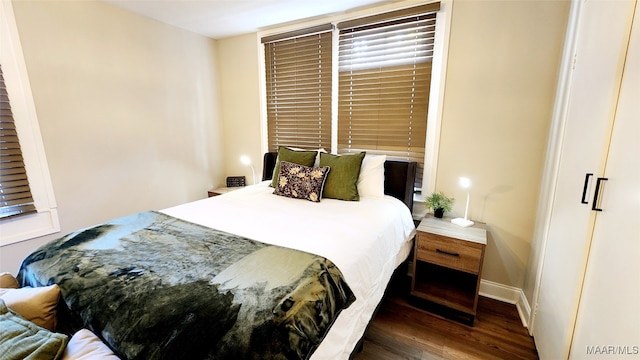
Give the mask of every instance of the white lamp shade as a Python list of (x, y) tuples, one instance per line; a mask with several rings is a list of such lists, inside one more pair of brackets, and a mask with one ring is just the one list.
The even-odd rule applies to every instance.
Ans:
[(459, 185), (463, 188), (467, 189), (470, 188), (471, 184), (471, 180), (468, 178), (464, 177), (460, 177), (459, 180)]
[(465, 213), (464, 218), (456, 218), (451, 220), (451, 222), (459, 226), (464, 227), (468, 227), (474, 225), (474, 222), (468, 219), (469, 203), (470, 196), (469, 191), (471, 184), (471, 179), (464, 177), (459, 177), (459, 184), (462, 188), (467, 189), (467, 197), (466, 202)]
[(249, 166), (251, 165), (251, 161), (250, 157), (246, 155), (242, 155), (240, 158), (241, 163), (247, 166)]
[(255, 184), (256, 182), (255, 171), (251, 163), (252, 163), (250, 157), (246, 155), (242, 155), (240, 158), (241, 163), (246, 166), (248, 166), (251, 168), (253, 180), (252, 184)]

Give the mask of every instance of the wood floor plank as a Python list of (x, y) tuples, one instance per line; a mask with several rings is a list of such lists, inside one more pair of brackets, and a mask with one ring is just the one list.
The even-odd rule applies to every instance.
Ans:
[(480, 297), (477, 316), (473, 327), (418, 308), (410, 302), (408, 294), (402, 291), (390, 291), (385, 298), (365, 335), (364, 349), (353, 356), (353, 360), (380, 360), (403, 359), (411, 360), (498, 359), (538, 359), (535, 345), (526, 328), (522, 326), (517, 310), (514, 305), (487, 298)]

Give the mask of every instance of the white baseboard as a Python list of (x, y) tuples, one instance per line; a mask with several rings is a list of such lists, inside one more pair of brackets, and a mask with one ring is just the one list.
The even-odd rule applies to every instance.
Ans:
[(520, 318), (524, 327), (528, 329), (528, 320), (531, 314), (531, 309), (522, 289), (501, 284), (482, 279), (481, 281), (479, 295), (516, 305)]

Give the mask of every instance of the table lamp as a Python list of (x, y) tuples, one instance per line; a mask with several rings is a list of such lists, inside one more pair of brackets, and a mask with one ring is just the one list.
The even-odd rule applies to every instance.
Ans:
[(459, 177), (459, 184), (462, 188), (467, 189), (467, 196), (465, 212), (464, 218), (455, 218), (451, 220), (452, 223), (463, 227), (467, 227), (471, 226), (475, 223), (468, 219), (469, 201), (469, 189), (471, 185), (470, 179), (465, 177)]
[(241, 163), (245, 165), (250, 167), (252, 171), (252, 184), (255, 184), (256, 182), (255, 173), (250, 157), (246, 155), (242, 155), (240, 158)]

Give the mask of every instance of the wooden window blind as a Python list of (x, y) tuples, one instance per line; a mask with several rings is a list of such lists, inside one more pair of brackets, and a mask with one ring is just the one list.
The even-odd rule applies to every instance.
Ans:
[(21, 149), (19, 144), (18, 137), (1, 66), (0, 67), (0, 219), (36, 212), (33, 198), (31, 194)]
[(324, 148), (331, 149), (331, 123), (332, 45), (331, 24), (321, 26), (292, 33), (288, 33), (262, 39), (265, 49), (267, 115), (268, 133), (268, 149), (275, 152), (279, 146), (288, 146), (309, 149)]
[(427, 118), (436, 22), (436, 12), (440, 9), (437, 3), (337, 24), (339, 31), (338, 63), (339, 75), (338, 118), (338, 153), (366, 151), (371, 154), (385, 154), (391, 159), (400, 159), (418, 162), (416, 186), (421, 187), (424, 164)]

